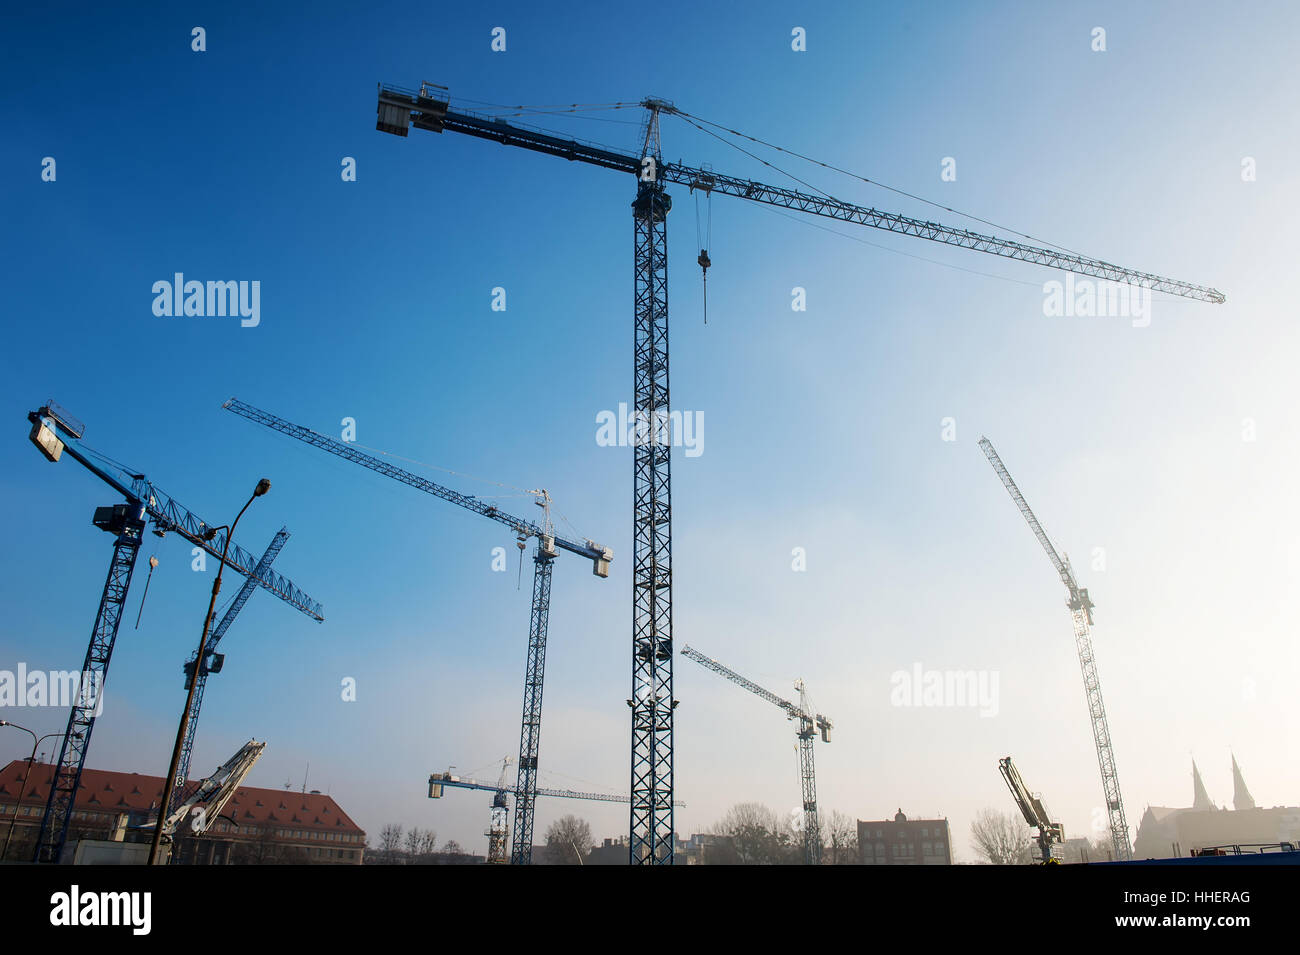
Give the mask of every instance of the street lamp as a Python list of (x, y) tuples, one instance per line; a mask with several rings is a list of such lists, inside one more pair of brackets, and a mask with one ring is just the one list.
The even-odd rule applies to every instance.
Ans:
[(261, 478), (256, 486), (252, 495), (239, 512), (234, 521), (227, 529), (223, 526), (208, 529), (203, 536), (206, 541), (212, 541), (219, 530), (226, 529), (226, 534), (219, 569), (213, 583), (209, 605), (203, 626), (195, 660), (195, 679), (191, 680), (180, 722), (169, 769), (165, 782), (149, 855), (148, 864), (155, 864), (161, 841), (163, 822), (174, 788), (195, 691), (199, 683), (197, 676), (202, 663), (215, 609), (216, 598), (219, 593), (228, 550), (236, 526), (254, 499), (267, 493), (271, 485), (269, 479)]
[[(57, 733), (47, 734), (38, 738), (32, 730), (5, 720), (0, 720), (0, 727), (7, 726), (29, 733), (34, 741), (31, 754), (28, 758), (25, 773), (18, 792), (18, 804), (15, 808), (6, 835), (3, 848), (0, 852), (0, 860), (6, 859), (17, 816), (23, 800), (32, 765), (40, 742), (46, 739), (66, 736), (66, 733)], [(81, 732), (74, 732), (74, 738), (80, 738)]]

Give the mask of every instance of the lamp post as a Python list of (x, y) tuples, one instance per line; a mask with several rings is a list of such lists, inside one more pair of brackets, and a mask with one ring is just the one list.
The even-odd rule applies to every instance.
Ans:
[(191, 680), (180, 722), (168, 773), (166, 777), (148, 861), (150, 865), (155, 864), (160, 846), (165, 813), (172, 797), (184, 742), (188, 727), (190, 711), (197, 686), (199, 669), (203, 664), (204, 653), (215, 609), (216, 598), (220, 591), (222, 578), (229, 546), (238, 522), (254, 499), (267, 493), (271, 486), (268, 479), (262, 478), (258, 483), (252, 494), (229, 527), (210, 528), (205, 532), (204, 539), (210, 541), (215, 538), (217, 531), (223, 529), (227, 531), (218, 571), (212, 587), (209, 606), (205, 618), (195, 660), (195, 678)]
[[(23, 779), (19, 786), (18, 802), (7, 830), (3, 848), (0, 852), (0, 860), (6, 859), (17, 817), (24, 796), (32, 765), (40, 742), (46, 739), (62, 737), (67, 734), (61, 733), (47, 734), (38, 738), (32, 730), (5, 720), (0, 720), (0, 727), (7, 726), (29, 733), (34, 741), (31, 753), (27, 760), (26, 768)], [(80, 737), (80, 732), (72, 734), (76, 737)]]

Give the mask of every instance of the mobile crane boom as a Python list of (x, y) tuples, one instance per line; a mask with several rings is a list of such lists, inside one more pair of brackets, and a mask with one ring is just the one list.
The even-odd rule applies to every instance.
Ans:
[(1013, 763), (1012, 759), (1008, 756), (999, 761), (999, 770), (1028, 825), (1038, 830), (1037, 840), (1043, 865), (1052, 862), (1052, 846), (1064, 842), (1064, 833), (1062, 824), (1052, 822), (1046, 808), (1041, 799), (1030, 792)]

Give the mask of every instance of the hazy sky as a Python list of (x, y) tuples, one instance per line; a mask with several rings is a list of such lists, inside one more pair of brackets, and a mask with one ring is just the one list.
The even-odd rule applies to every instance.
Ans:
[[(222, 643), (228, 663), (209, 683), (193, 767), (207, 772), (251, 736), (269, 743), (250, 783), (328, 789), (373, 838), (391, 820), (485, 851), (489, 793), (424, 797), (427, 773), (452, 765), (494, 780), (501, 756), (517, 753), (531, 567), (517, 590), (514, 539), (504, 528), (220, 411), (231, 395), (332, 435), (354, 417), (359, 443), (519, 488), (546, 487), (572, 528), (615, 549), (608, 581), (568, 555), (555, 568), (541, 753), (543, 786), (628, 789), (632, 452), (596, 444), (596, 415), (631, 400), (632, 181), (615, 173), (463, 137), (414, 131), (406, 141), (374, 131), (375, 84), (445, 83), (459, 104), (608, 104), (659, 95), (702, 117), (942, 204), (1114, 263), (1224, 290), (1223, 306), (1156, 296), (1145, 328), (1124, 317), (1046, 317), (1042, 268), (718, 197), (713, 202), (708, 326), (703, 324), (694, 198), (680, 186), (669, 218), (673, 405), (703, 417), (703, 454), (673, 453), (675, 636), (784, 696), (799, 676), (837, 730), (817, 751), (820, 806), (862, 818), (945, 814), (965, 859), (971, 818), (983, 807), (1014, 811), (996, 766), (1009, 753), (1073, 835), (1089, 834), (1102, 792), (1062, 585), (976, 445), (986, 433), (1096, 602), (1096, 650), (1132, 834), (1146, 805), (1190, 805), (1193, 755), (1216, 802), (1231, 801), (1230, 748), (1261, 806), (1297, 803), (1297, 518), (1295, 232), (1285, 220), (1299, 204), (1293, 4), (957, 4), (846, 4), (812, 13), (760, 2), (739, 16), (681, 3), (559, 14), (528, 3), (456, 8), (377, 3), (233, 12), (219, 5), (5, 12), (0, 210), (8, 278), (0, 405), (10, 425), (0, 458), (9, 521), (0, 558), (0, 668), (75, 669), (83, 658), (112, 544), (89, 520), (114, 494), (69, 459), (52, 466), (27, 442), (26, 413), (51, 396), (87, 422), (86, 443), (141, 471), (209, 522), (228, 522), (261, 476), (274, 483), (240, 523), (238, 543), (259, 555), (281, 524), (293, 531), (276, 568), (326, 606), (322, 625), (261, 592)], [(196, 642), (212, 574), (192, 572), (184, 541), (146, 537), (87, 765), (163, 775), (184, 696), (180, 668)], [(678, 831), (707, 831), (734, 802), (757, 800), (784, 814), (799, 804), (795, 736), (780, 711), (679, 656), (676, 663)], [(841, 198), (985, 231), (1002, 231), (750, 144), (775, 170), (671, 117), (662, 128), (665, 156), (785, 186), (785, 170)], [(188, 279), (260, 281), (260, 320), (154, 316), (152, 285), (179, 272)], [(891, 705), (891, 674), (915, 668), (997, 674), (997, 710)], [(532, 123), (633, 151), (640, 109), (528, 118)], [(598, 838), (627, 834), (626, 807), (540, 802), (537, 832), (565, 811), (584, 815)], [(63, 730), (65, 709), (0, 710), (41, 733)], [(431, 469), (424, 474), (472, 494), (519, 493)], [(149, 554), (159, 557), (140, 630), (132, 629)], [(26, 735), (0, 730), (0, 759), (26, 755)], [(528, 498), (503, 497), (501, 507), (534, 517)], [(509, 571), (492, 572), (492, 548), (508, 548)], [(340, 700), (343, 678), (356, 678), (358, 701)], [(206, 28), (206, 52), (191, 51), (192, 27)], [(506, 28), (507, 51), (490, 50), (495, 26)]]

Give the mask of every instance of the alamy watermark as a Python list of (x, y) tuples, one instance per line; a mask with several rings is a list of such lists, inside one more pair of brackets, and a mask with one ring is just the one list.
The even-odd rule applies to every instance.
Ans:
[(910, 670), (897, 670), (891, 676), (891, 705), (899, 707), (978, 707), (980, 717), (996, 717), (999, 709), (999, 672), (995, 670), (966, 671), (958, 670), (925, 670), (921, 662), (915, 662)]
[(1043, 284), (1043, 314), (1048, 317), (1113, 317), (1132, 318), (1132, 327), (1148, 327), (1151, 321), (1151, 292), (1149, 288), (1105, 280), (1076, 279), (1073, 273), (1066, 273), (1065, 281), (1049, 280)]
[(597, 413), (595, 421), (597, 425), (596, 444), (602, 447), (616, 447), (658, 445), (684, 448), (686, 457), (699, 457), (703, 451), (703, 411), (655, 411), (629, 410), (627, 404), (620, 402), (617, 411), (603, 410)]
[(95, 716), (101, 715), (103, 708), (103, 675), (92, 671), (28, 671), (26, 664), (20, 662), (16, 671), (0, 669), (0, 708), (11, 707), (50, 706), (64, 708), (75, 706), (93, 709)]
[(260, 324), (260, 280), (212, 281), (185, 280), (182, 273), (175, 273), (173, 281), (161, 280), (153, 283), (153, 315), (160, 317), (212, 317), (239, 316), (241, 327), (250, 328)]

